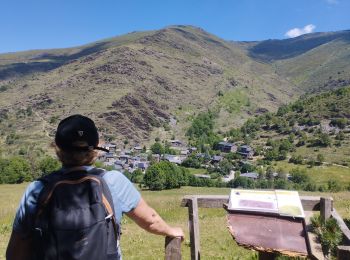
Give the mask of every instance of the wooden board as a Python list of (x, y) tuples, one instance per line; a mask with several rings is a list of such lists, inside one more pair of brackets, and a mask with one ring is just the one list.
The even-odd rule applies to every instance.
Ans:
[(247, 248), (265, 252), (276, 252), (291, 256), (305, 256), (309, 255), (310, 251), (304, 220), (301, 218), (295, 218), (279, 216), (265, 216), (249, 213), (232, 212), (228, 214), (228, 227), (231, 234), (238, 244)]

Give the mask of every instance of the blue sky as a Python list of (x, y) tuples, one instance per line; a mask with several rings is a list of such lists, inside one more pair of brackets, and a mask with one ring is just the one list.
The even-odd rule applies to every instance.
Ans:
[[(23, 50), (70, 47), (84, 44), (133, 31), (139, 31), (162, 28), (169, 25), (180, 24), (198, 26), (222, 38), (229, 40), (249, 40), (282, 39), (295, 36), (307, 32), (332, 31), (350, 29), (350, 0), (208, 0), (130, 0), (126, 1), (108, 0), (0, 0), (0, 53)], [(291, 29), (295, 29), (287, 34)]]

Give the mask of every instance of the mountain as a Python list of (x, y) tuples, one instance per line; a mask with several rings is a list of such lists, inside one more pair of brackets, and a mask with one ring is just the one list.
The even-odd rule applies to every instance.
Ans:
[(309, 92), (318, 92), (324, 90), (329, 90), (345, 86), (350, 85), (350, 30), (345, 31), (307, 34), (295, 38), (283, 40), (270, 40), (247, 44), (245, 46), (250, 57), (270, 63), (276, 69), (276, 73), (304, 91)]
[[(216, 125), (218, 131), (225, 131), (234, 126), (239, 126), (250, 116), (276, 110), (280, 105), (285, 104), (312, 90), (319, 91), (330, 85), (338, 87), (348, 82), (349, 50), (348, 31), (336, 33), (303, 36), (290, 40), (254, 42), (228, 42), (199, 28), (191, 26), (171, 26), (160, 30), (144, 32), (135, 32), (78, 47), (65, 49), (39, 50), (4, 54), (0, 54), (0, 138), (2, 143), (16, 151), (20, 149), (47, 149), (45, 145), (52, 139), (55, 128), (59, 120), (73, 113), (81, 113), (91, 117), (96, 121), (105, 140), (128, 141), (132, 143), (143, 142), (159, 137), (164, 140), (173, 136), (179, 139), (185, 139), (185, 132), (195, 114), (208, 109), (215, 111), (217, 115)], [(319, 68), (337, 63), (337, 68), (324, 75)], [(310, 75), (305, 76), (305, 66), (310, 70)], [(320, 58), (311, 63), (310, 56)], [(314, 82), (320, 72), (323, 78)], [(338, 84), (339, 79), (344, 79), (345, 83)], [(333, 35), (344, 34), (338, 38)], [(335, 85), (328, 81), (337, 81)]]

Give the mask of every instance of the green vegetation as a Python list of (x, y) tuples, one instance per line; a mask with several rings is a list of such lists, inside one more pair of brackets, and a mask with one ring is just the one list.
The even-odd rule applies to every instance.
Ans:
[(34, 161), (30, 161), (30, 160), (20, 156), (14, 156), (16, 157), (11, 157), (3, 159), (0, 159), (0, 183), (7, 183), (11, 184), (31, 181), (43, 175), (45, 175), (59, 169), (61, 165), (58, 160), (48, 156), (38, 159)]
[(223, 93), (220, 96), (219, 100), (220, 102), (227, 111), (232, 114), (240, 112), (242, 107), (251, 105), (248, 96), (241, 90), (233, 90)]
[[(222, 209), (207, 209), (201, 208), (199, 211), (199, 221), (201, 241), (201, 258), (206, 259), (226, 259), (247, 260), (256, 259), (254, 252), (238, 246), (233, 240), (226, 227), (226, 212)], [(182, 245), (182, 252), (184, 260), (190, 259), (190, 255), (188, 225), (188, 209), (179, 206), (184, 195), (198, 194), (213, 195), (228, 195), (231, 190), (223, 188), (212, 188), (182, 187), (183, 188), (173, 190), (155, 191), (141, 190), (142, 197), (170, 224), (182, 227), (185, 232), (186, 238)], [(122, 233), (121, 244), (123, 252), (123, 258), (128, 259), (162, 259), (164, 256), (164, 238), (162, 237), (149, 234), (142, 230), (133, 222), (128, 218), (124, 216), (122, 223)], [(22, 184), (8, 185), (0, 185), (0, 259), (4, 258), (5, 251), (10, 235), (12, 222), (19, 202), (27, 183)], [(350, 218), (350, 192), (333, 193), (323, 193), (322, 196), (332, 196), (334, 199), (334, 205), (337, 210), (344, 219)], [(318, 197), (319, 193), (309, 193), (304, 194)]]
[(214, 129), (215, 121), (214, 123), (215, 114), (209, 110), (208, 112), (204, 112), (197, 115), (192, 121), (191, 125), (187, 131), (186, 135), (189, 137), (189, 142), (193, 145), (200, 149), (200, 151), (204, 152), (210, 150), (220, 139), (218, 135), (214, 133)]
[(313, 232), (317, 235), (322, 247), (322, 250), (325, 256), (331, 255), (335, 257), (337, 254), (337, 246), (341, 243), (343, 236), (339, 226), (334, 218), (330, 218), (325, 221), (326, 222), (322, 221), (321, 217), (318, 213), (318, 215), (315, 215), (310, 219), (313, 230)]

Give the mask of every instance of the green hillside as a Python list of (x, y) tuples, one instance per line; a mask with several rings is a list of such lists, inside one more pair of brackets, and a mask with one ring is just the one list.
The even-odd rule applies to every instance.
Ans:
[(172, 26), (156, 31), (136, 32), (73, 48), (46, 50), (37, 50), (0, 55), (0, 143), (8, 148), (4, 153), (16, 153), (20, 150), (45, 151), (59, 120), (73, 113), (81, 113), (91, 117), (97, 122), (104, 139), (122, 143), (127, 139), (129, 144), (153, 142), (154, 138), (169, 139), (174, 136), (178, 139), (186, 140), (185, 134), (192, 116), (208, 109), (216, 112), (216, 131), (225, 132), (234, 127), (241, 126), (247, 118), (270, 111), (274, 112), (282, 105), (295, 100), (305, 93), (322, 91), (342, 87), (349, 84), (350, 76), (350, 58), (349, 31), (310, 34), (287, 40), (273, 40), (258, 42), (229, 42), (219, 38), (195, 26)]
[[(306, 169), (312, 173), (314, 181), (320, 183), (325, 183), (331, 179), (339, 180), (343, 183), (348, 183), (350, 180), (350, 162), (349, 158), (350, 152), (350, 87), (346, 87), (340, 89), (309, 97), (302, 98), (297, 101), (279, 108), (277, 113), (268, 113), (249, 120), (238, 130), (232, 130), (229, 134), (233, 140), (241, 139), (250, 142), (257, 150), (260, 154), (262, 160), (275, 162), (276, 167), (281, 167), (286, 171), (299, 166)], [(323, 166), (314, 170), (310, 169), (316, 165)]]

